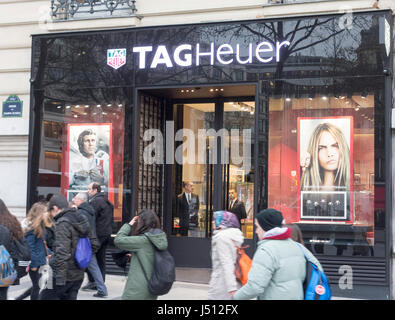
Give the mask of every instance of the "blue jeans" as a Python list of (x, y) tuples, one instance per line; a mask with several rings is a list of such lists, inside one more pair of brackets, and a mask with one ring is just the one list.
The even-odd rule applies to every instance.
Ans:
[(99, 293), (106, 295), (108, 295), (107, 289), (104, 283), (103, 277), (97, 261), (96, 254), (93, 254), (92, 257), (91, 261), (88, 267), (88, 269), (95, 281), (98, 292)]

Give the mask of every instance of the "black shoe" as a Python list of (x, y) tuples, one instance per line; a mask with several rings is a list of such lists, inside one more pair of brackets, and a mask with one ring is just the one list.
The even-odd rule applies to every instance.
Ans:
[(93, 282), (89, 282), (88, 284), (81, 288), (81, 289), (85, 291), (89, 290), (96, 291), (97, 289), (96, 284)]
[(94, 294), (93, 293), (93, 297), (104, 298), (108, 296), (102, 293), (98, 292)]

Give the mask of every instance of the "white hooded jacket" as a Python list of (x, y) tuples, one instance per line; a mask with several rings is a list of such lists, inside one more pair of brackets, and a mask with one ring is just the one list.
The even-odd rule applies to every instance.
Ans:
[(241, 285), (236, 279), (234, 272), (237, 255), (236, 244), (239, 248), (243, 243), (244, 237), (240, 229), (236, 228), (228, 228), (224, 229), (215, 230), (213, 235), (211, 245), (212, 270), (207, 300), (227, 300), (231, 299), (229, 292), (239, 289)]

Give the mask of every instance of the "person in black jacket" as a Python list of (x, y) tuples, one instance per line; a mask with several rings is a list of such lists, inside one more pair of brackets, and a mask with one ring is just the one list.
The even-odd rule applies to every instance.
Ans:
[(228, 211), (234, 213), (237, 217), (239, 221), (240, 229), (241, 229), (242, 224), (241, 220), (246, 218), (247, 217), (244, 203), (240, 200), (238, 199), (238, 195), (235, 189), (230, 189), (229, 192), (229, 204)]
[[(78, 208), (78, 212), (86, 216), (88, 220), (92, 230), (92, 235), (95, 242), (95, 246), (98, 248), (100, 247), (100, 243), (97, 238), (96, 231), (96, 222), (95, 211), (93, 207), (88, 203), (88, 194), (81, 192), (74, 197), (72, 201)], [(98, 264), (96, 256), (96, 251), (93, 251), (92, 259), (89, 265), (87, 270), (93, 278), (95, 282), (98, 292), (92, 296), (103, 298), (108, 295), (107, 287), (105, 286), (101, 271)]]
[(184, 192), (177, 196), (177, 204), (176, 213), (180, 220), (179, 224), (180, 226), (180, 232), (181, 236), (188, 236), (189, 227), (190, 223), (194, 223), (197, 227), (198, 223), (198, 216), (199, 208), (200, 204), (198, 195), (193, 193), (193, 182), (183, 182)]
[[(108, 200), (105, 194), (101, 192), (101, 187), (99, 183), (94, 182), (89, 185), (88, 191), (89, 199), (89, 204), (95, 209), (96, 221), (96, 234), (98, 239), (100, 243), (100, 247), (96, 254), (97, 261), (102, 274), (103, 280), (105, 283), (106, 263), (106, 250), (110, 240), (112, 232), (113, 212), (114, 208), (112, 203)], [(88, 270), (88, 275), (89, 283), (82, 288), (84, 290), (97, 290), (94, 280), (92, 276)]]
[(50, 266), (52, 267), (54, 276), (53, 283), (56, 296), (52, 294), (45, 294), (41, 296), (42, 300), (50, 299), (71, 300), (76, 300), (80, 288), (84, 277), (84, 269), (79, 268), (75, 260), (75, 252), (78, 241), (80, 237), (89, 237), (93, 253), (96, 249), (88, 219), (74, 208), (69, 208), (66, 198), (62, 195), (58, 194), (53, 196), (49, 202), (49, 211), (53, 217), (55, 224), (55, 243), (53, 249), (53, 254), (50, 260)]

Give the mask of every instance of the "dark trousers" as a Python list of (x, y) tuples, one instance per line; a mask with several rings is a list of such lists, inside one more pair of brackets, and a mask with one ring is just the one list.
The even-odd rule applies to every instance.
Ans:
[[(99, 249), (96, 253), (97, 262), (101, 272), (102, 273), (103, 281), (105, 281), (106, 267), (106, 252), (110, 239), (110, 237), (108, 237), (103, 239), (99, 238), (101, 245)], [(86, 271), (88, 276), (89, 282), (94, 282), (94, 279), (90, 272), (88, 270)]]
[(41, 275), (38, 270), (34, 271), (32, 271), (29, 267), (29, 275), (32, 282), (32, 287), (26, 290), (26, 291), (16, 298), (16, 300), (22, 300), (28, 297), (29, 296), (31, 296), (31, 300), (38, 300), (40, 291), (39, 282)]
[[(82, 284), (83, 280), (78, 280), (76, 281), (70, 281), (66, 282), (65, 286), (63, 289), (61, 293), (57, 292), (56, 289), (48, 289), (42, 290), (40, 296), (39, 300), (77, 300), (77, 298), (78, 292)], [(56, 279), (53, 279), (53, 283), (55, 283)]]
[(38, 300), (39, 295), (40, 291), (39, 282), (41, 275), (38, 270), (40, 269), (35, 270), (37, 271), (32, 271), (29, 267), (29, 275), (32, 282), (31, 296), (31, 300)]
[(0, 287), (0, 300), (7, 300), (7, 296), (8, 288), (10, 287)]

